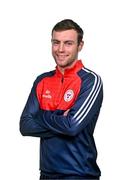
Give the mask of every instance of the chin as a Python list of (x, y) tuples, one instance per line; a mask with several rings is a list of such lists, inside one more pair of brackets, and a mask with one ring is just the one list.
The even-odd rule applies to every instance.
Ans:
[(57, 65), (61, 67), (66, 67), (67, 65), (67, 63), (58, 61), (56, 61)]
[(56, 64), (61, 65), (67, 64), (65, 62), (65, 60), (60, 60), (56, 59)]

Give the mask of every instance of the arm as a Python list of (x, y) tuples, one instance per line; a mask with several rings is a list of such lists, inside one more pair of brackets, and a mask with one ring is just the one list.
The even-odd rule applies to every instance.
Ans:
[(40, 123), (41, 119), (43, 115), (43, 111), (39, 109), (41, 108), (40, 107), (36, 96), (36, 89), (37, 79), (34, 84), (28, 99), (22, 114), (20, 120), (20, 131), (23, 136), (27, 136), (42, 137), (46, 138), (54, 136), (52, 132), (49, 130), (43, 127)]
[(63, 113), (63, 111), (57, 110), (54, 112), (53, 113), (49, 112), (44, 112), (43, 118), (41, 122), (44, 127), (56, 133), (71, 136), (75, 136), (79, 133), (90, 123), (94, 120), (97, 121), (97, 118), (99, 114), (103, 98), (103, 91), (102, 82), (100, 77), (94, 74), (93, 76), (93, 74), (89, 76), (83, 81), (80, 93), (74, 105), (71, 109), (66, 112)]

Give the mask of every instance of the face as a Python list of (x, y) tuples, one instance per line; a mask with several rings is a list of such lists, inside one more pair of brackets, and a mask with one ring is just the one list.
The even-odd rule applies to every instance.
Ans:
[(54, 58), (56, 63), (61, 70), (63, 70), (70, 67), (74, 64), (78, 57), (78, 52), (82, 49), (83, 43), (84, 42), (79, 43), (81, 44), (79, 45), (78, 46), (77, 33), (75, 30), (71, 29), (72, 30), (68, 30), (57, 32), (58, 31), (53, 31), (52, 40), (52, 54)]

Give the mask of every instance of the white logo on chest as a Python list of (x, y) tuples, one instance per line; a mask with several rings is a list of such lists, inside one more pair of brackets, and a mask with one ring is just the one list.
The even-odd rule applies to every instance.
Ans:
[(73, 98), (74, 94), (73, 90), (67, 90), (64, 95), (64, 99), (67, 103), (68, 102)]
[(45, 94), (42, 95), (43, 98), (46, 98), (51, 99), (52, 98), (51, 93), (48, 89), (47, 91), (46, 89)]

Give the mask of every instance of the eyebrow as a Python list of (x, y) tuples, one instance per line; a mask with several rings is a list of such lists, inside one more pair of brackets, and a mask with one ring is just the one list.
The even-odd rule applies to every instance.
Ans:
[(60, 42), (59, 40), (55, 39), (51, 39), (51, 42), (57, 41)]
[[(60, 40), (55, 39), (51, 39), (51, 42), (60, 42)], [(76, 41), (70, 40), (65, 40), (64, 43), (70, 42), (73, 43)]]

